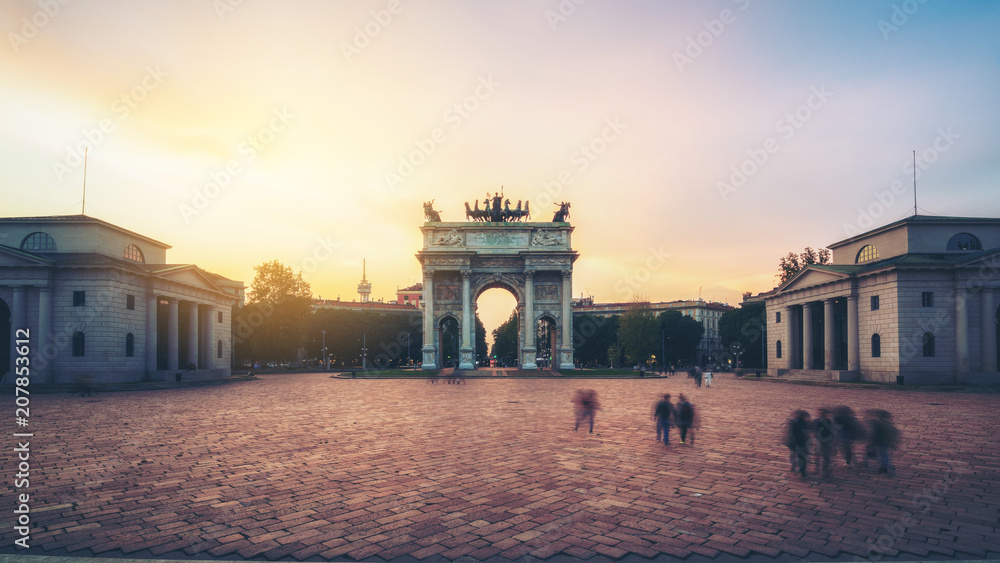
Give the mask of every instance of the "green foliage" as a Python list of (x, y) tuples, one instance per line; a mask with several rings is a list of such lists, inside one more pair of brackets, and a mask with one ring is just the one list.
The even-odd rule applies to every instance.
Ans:
[(573, 321), (575, 360), (583, 366), (605, 366), (610, 365), (610, 359), (615, 359), (614, 365), (621, 365), (614, 352), (608, 354), (617, 341), (617, 334), (620, 320), (619, 316), (606, 317), (587, 314), (574, 314)]
[(495, 357), (497, 361), (509, 366), (516, 367), (518, 364), (518, 343), (519, 317), (516, 310), (511, 313), (511, 317), (499, 327), (493, 331), (493, 335), (494, 341), (490, 356)]
[(323, 309), (314, 313), (309, 322), (306, 351), (309, 358), (322, 358), (322, 330), (326, 330), (325, 339), (332, 368), (360, 365), (363, 345), (367, 347), (368, 367), (380, 369), (413, 364), (419, 365), (422, 359), (422, 316), (419, 311), (406, 312), (358, 311)]
[(702, 324), (691, 317), (687, 316), (676, 310), (662, 312), (659, 316), (659, 323), (662, 334), (661, 346), (665, 349), (664, 358), (666, 364), (680, 365), (694, 363), (700, 359), (696, 358), (698, 344), (704, 335), (704, 328)]
[(780, 281), (779, 284), (784, 282), (791, 278), (808, 265), (817, 264), (830, 264), (831, 254), (829, 250), (824, 248), (817, 251), (807, 246), (802, 253), (798, 255), (792, 252), (780, 259), (778, 276)]
[(236, 334), (237, 358), (266, 361), (292, 361), (297, 359), (297, 354), (304, 341), (312, 303), (312, 296), (309, 284), (302, 279), (301, 273), (295, 274), (291, 269), (274, 260), (254, 267), (255, 276), (247, 296), (247, 306), (233, 310)]
[(486, 330), (484, 325), (479, 317), (477, 312), (475, 319), (475, 356), (479, 365), (488, 365), (489, 355), (488, 345), (485, 338), (486, 334)]
[(656, 317), (648, 302), (635, 298), (621, 317), (620, 324), (621, 347), (629, 366), (645, 364), (658, 349), (659, 328)]
[(735, 367), (741, 359), (743, 367), (761, 368), (766, 367), (762, 358), (762, 344), (766, 339), (766, 312), (765, 303), (756, 303), (744, 304), (740, 308), (725, 312), (719, 319), (719, 332), (725, 352), (724, 357), (732, 359)]

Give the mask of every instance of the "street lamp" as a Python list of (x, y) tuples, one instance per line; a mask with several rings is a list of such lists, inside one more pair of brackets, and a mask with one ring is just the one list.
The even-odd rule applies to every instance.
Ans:
[(325, 345), (325, 339), (326, 329), (321, 330), (322, 335), (323, 357), (323, 368), (325, 372), (328, 368), (327, 363), (327, 349)]
[(366, 331), (363, 332), (362, 359), (363, 359), (362, 364), (362, 370), (367, 372), (367, 359), (366, 336)]

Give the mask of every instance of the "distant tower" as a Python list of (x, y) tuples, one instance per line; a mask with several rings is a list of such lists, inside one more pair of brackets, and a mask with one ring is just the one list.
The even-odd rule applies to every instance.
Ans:
[(360, 302), (368, 302), (370, 296), (372, 284), (366, 279), (366, 264), (364, 259), (363, 262), (363, 277), (361, 281), (358, 285), (357, 291), (360, 297)]

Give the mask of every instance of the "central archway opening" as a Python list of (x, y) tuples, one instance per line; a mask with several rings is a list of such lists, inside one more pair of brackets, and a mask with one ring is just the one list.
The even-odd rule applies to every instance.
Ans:
[(545, 315), (538, 320), (536, 327), (536, 335), (535, 339), (537, 352), (536, 365), (540, 368), (549, 368), (558, 367), (557, 362), (557, 324), (555, 319), (551, 316)]
[[(517, 301), (513, 293), (506, 288), (494, 287), (482, 292), (477, 299), (475, 306), (477, 324), (476, 347), (477, 360), (480, 367), (518, 367), (518, 358), (520, 346), (519, 337), (519, 325), (517, 313)], [(482, 330), (482, 340), (480, 340), (480, 330)]]

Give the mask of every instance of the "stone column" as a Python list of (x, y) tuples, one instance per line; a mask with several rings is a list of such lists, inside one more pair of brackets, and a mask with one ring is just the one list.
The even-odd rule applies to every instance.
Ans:
[(982, 355), (982, 371), (987, 372), (997, 372), (997, 347), (996, 306), (994, 298), (994, 289), (990, 288), (983, 288), (981, 292), (981, 321)]
[(847, 318), (848, 330), (848, 371), (860, 372), (859, 320), (858, 318), (858, 300), (856, 296), (850, 296), (848, 299)]
[(826, 299), (824, 302), (824, 367), (826, 371), (831, 371), (835, 369), (835, 325), (834, 321), (835, 309), (835, 299)]
[(433, 277), (434, 274), (432, 270), (424, 270), (423, 275), (423, 302), (424, 308), (423, 319), (424, 323), (423, 330), (423, 343), (422, 352), (423, 356), (422, 369), (437, 369), (437, 358), (435, 340)]
[(812, 325), (812, 312), (810, 303), (804, 303), (802, 306), (803, 314), (802, 318), (803, 330), (802, 344), (803, 370), (809, 370), (813, 368)]
[(474, 332), (474, 321), (472, 320), (471, 303), (470, 271), (464, 270), (460, 272), (462, 279), (462, 344), (459, 353), (460, 358), (459, 369), (466, 370), (474, 369), (474, 349), (472, 344)]
[(523, 355), (522, 369), (531, 370), (537, 369), (536, 360), (535, 333), (534, 310), (534, 291), (533, 280), (534, 270), (527, 270), (525, 273), (525, 316), (524, 323), (525, 343), (522, 351)]
[(967, 292), (964, 288), (958, 287), (955, 292), (955, 371), (959, 374), (964, 374), (969, 372), (969, 352), (968, 329), (969, 322), (968, 318), (967, 299)]
[(39, 295), (39, 328), (37, 338), (33, 338), (36, 353), (35, 366), (35, 374), (44, 382), (54, 383), (52, 364), (55, 358), (55, 347), (50, 341), (52, 332), (53, 320), (52, 297), (52, 289), (48, 287), (41, 287)]
[[(146, 328), (145, 349), (146, 371), (152, 372), (157, 370), (157, 335), (158, 325), (157, 320), (158, 300), (155, 295), (147, 295), (146, 316)], [(152, 374), (148, 372), (147, 376)]]
[(783, 344), (783, 353), (786, 365), (786, 369), (793, 369), (795, 357), (793, 344), (794, 340), (793, 313), (793, 307), (789, 305), (784, 308), (785, 324), (785, 340)]
[[(10, 362), (9, 366), (10, 372), (9, 376), (15, 376), (17, 368), (16, 358), (18, 357), (16, 350), (16, 341), (18, 338), (18, 330), (30, 328), (26, 326), (26, 299), (24, 286), (17, 286), (13, 288), (13, 298), (11, 314), (10, 339), (8, 343)], [(38, 336), (29, 332), (29, 339), (31, 347), (37, 347), (39, 344), (35, 337)]]
[(203, 342), (204, 342), (203, 351), (204, 360), (202, 366), (205, 369), (215, 369), (215, 365), (218, 347), (215, 338), (214, 328), (217, 321), (217, 313), (214, 307), (207, 305), (205, 314), (206, 320), (204, 327), (205, 328)]
[(168, 303), (168, 317), (167, 340), (167, 369), (174, 371), (178, 370), (179, 358), (179, 302), (175, 299), (170, 299)]
[(188, 353), (187, 362), (195, 364), (196, 368), (200, 365), (200, 360), (198, 352), (199, 348), (199, 305), (196, 303), (189, 303), (189, 310), (188, 347)]
[(572, 270), (565, 270), (561, 272), (563, 281), (562, 290), (562, 337), (562, 345), (560, 349), (559, 369), (575, 369), (573, 359), (574, 354), (573, 337), (572, 296)]

